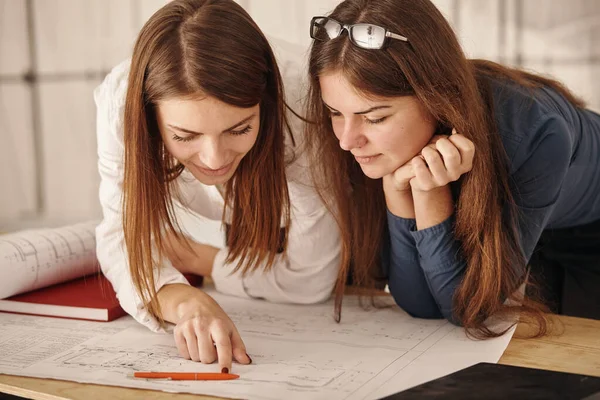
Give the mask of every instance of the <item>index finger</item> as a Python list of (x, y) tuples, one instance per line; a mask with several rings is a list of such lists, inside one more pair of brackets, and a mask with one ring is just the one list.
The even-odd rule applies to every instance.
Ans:
[(217, 353), (217, 357), (219, 365), (221, 372), (227, 372), (231, 371), (232, 363), (232, 359), (233, 355), (231, 339), (229, 334), (225, 331), (221, 329), (217, 329), (211, 333), (212, 339), (215, 345)]

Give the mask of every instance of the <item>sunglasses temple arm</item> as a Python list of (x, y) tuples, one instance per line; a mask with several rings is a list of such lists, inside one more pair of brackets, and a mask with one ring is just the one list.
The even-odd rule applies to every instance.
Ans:
[(407, 42), (408, 42), (408, 39), (405, 37), (401, 35), (396, 34), (388, 31), (387, 33), (386, 31), (386, 37), (389, 37), (400, 40)]

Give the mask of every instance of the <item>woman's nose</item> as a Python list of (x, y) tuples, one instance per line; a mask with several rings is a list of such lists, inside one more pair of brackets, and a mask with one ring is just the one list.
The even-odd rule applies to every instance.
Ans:
[(343, 150), (350, 151), (356, 148), (362, 147), (366, 142), (366, 138), (360, 131), (356, 125), (351, 123), (346, 123), (339, 139), (340, 146)]
[(201, 147), (198, 151), (198, 157), (202, 164), (206, 167), (213, 170), (219, 169), (223, 167), (227, 164), (228, 160), (225, 159), (224, 154), (222, 150), (220, 145), (219, 140), (214, 139), (210, 138), (206, 138)]

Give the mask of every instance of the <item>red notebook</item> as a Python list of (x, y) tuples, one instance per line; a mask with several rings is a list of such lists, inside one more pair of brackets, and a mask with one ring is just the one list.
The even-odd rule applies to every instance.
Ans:
[[(10, 297), (0, 301), (0, 311), (16, 313), (77, 319), (101, 321), (111, 321), (126, 314), (121, 307), (110, 282), (101, 274), (96, 274)], [(202, 277), (191, 275), (186, 275), (187, 279), (194, 287), (202, 283)]]

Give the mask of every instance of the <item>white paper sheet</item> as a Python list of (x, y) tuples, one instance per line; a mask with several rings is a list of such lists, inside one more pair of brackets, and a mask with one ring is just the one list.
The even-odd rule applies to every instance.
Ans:
[(0, 236), (0, 299), (73, 279), (99, 271), (95, 253), (95, 228), (98, 222), (94, 221), (53, 229), (29, 230)]
[(474, 341), (466, 337), (463, 330), (441, 320), (422, 320), (412, 318), (396, 307), (366, 310), (359, 307), (355, 296), (345, 299), (341, 324), (334, 323), (332, 303), (310, 306), (272, 304), (267, 302), (234, 298), (210, 292), (236, 323), (253, 361), (249, 366), (234, 364), (231, 372), (241, 375), (239, 380), (222, 382), (170, 381), (146, 381), (129, 377), (135, 370), (213, 372), (218, 369), (218, 365), (202, 365), (179, 357), (171, 334), (152, 333), (128, 317), (109, 323), (86, 322), (26, 316), (0, 313), (0, 373), (120, 386), (251, 399), (376, 399), (483, 361), (496, 363), (509, 343), (513, 330), (499, 339)]

